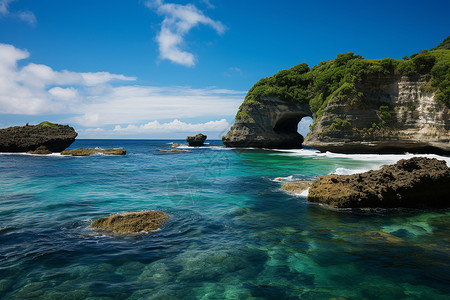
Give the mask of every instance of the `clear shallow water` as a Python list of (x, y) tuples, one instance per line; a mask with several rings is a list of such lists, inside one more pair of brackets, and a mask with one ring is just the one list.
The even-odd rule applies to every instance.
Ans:
[[(307, 203), (305, 196), (292, 196), (281, 191), (277, 177), (287, 177), (292, 180), (309, 179), (334, 172), (347, 174), (379, 167), (383, 164), (392, 163), (409, 155), (357, 155), (319, 154), (309, 150), (277, 151), (224, 149), (219, 141), (213, 141), (208, 147), (191, 149), (191, 153), (173, 154), (160, 154), (158, 149), (170, 149), (169, 141), (138, 141), (78, 140), (70, 147), (124, 147), (129, 153), (125, 156), (64, 157), (0, 154), (0, 298), (83, 299), (87, 298), (108, 299), (286, 299), (325, 299), (343, 297), (347, 299), (449, 299), (450, 292), (450, 210), (423, 211), (405, 210), (337, 211)], [(102, 235), (88, 228), (90, 221), (119, 211), (161, 210), (173, 216), (159, 231), (133, 236), (120, 237)]]

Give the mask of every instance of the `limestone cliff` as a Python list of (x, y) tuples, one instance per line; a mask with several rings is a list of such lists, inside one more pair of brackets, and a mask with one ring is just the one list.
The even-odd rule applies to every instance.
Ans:
[(319, 150), (346, 153), (400, 153), (405, 152), (450, 153), (450, 50), (438, 46), (432, 51), (423, 51), (401, 61), (392, 59), (368, 60), (352, 53), (339, 54), (335, 60), (322, 62), (311, 69), (304, 63), (267, 78), (263, 78), (250, 89), (236, 116), (236, 120), (230, 131), (222, 140), (227, 147), (292, 148), (300, 148), (304, 139), (297, 131), (297, 124), (305, 116), (313, 117), (314, 122), (304, 144)]
[(369, 78), (356, 86), (357, 91), (364, 94), (363, 101), (354, 105), (350, 105), (344, 101), (331, 102), (325, 107), (321, 116), (316, 118), (315, 125), (305, 140), (304, 144), (321, 151), (327, 151), (345, 153), (401, 153), (406, 152), (429, 153), (450, 153), (450, 110), (445, 104), (434, 99), (434, 93), (421, 92), (421, 86), (427, 83), (424, 76), (409, 77), (403, 76), (387, 76), (383, 78)]

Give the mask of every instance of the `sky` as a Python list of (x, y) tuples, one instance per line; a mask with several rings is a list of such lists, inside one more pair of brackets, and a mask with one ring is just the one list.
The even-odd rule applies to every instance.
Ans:
[[(395, 59), (436, 46), (450, 34), (450, 0), (415, 1), (389, 0), (368, 1), (236, 0), (166, 0), (0, 0), (0, 128), (49, 121), (73, 126), (79, 134), (79, 138), (181, 138), (201, 132), (213, 139), (220, 139), (233, 123), (235, 115), (247, 92), (259, 79), (304, 62), (312, 67), (321, 61), (334, 59), (338, 53), (354, 52), (368, 59), (391, 57)], [(310, 119), (299, 124), (299, 133), (306, 134)]]

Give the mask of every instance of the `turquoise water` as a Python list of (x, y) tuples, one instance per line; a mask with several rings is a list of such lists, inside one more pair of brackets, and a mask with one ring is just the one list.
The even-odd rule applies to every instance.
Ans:
[[(319, 154), (309, 150), (284, 151), (242, 150), (226, 150), (219, 141), (212, 141), (207, 147), (191, 149), (191, 153), (161, 154), (157, 149), (170, 149), (170, 141), (126, 140), (78, 140), (70, 147), (124, 147), (129, 153), (125, 156), (64, 157), (0, 154), (0, 298), (81, 299), (339, 299), (450, 299), (450, 210), (333, 210), (307, 202), (305, 196), (288, 194), (280, 190), (281, 183), (274, 178), (285, 177), (289, 180), (310, 179), (334, 172), (345, 174), (368, 170), (409, 156)], [(171, 219), (159, 231), (131, 236), (107, 236), (88, 228), (90, 221), (120, 211), (161, 210), (171, 215)]]

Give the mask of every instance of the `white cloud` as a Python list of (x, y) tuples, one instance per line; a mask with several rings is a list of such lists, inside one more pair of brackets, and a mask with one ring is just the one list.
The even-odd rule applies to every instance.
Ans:
[(0, 17), (7, 17), (5, 16), (15, 17), (20, 19), (32, 25), (36, 24), (37, 20), (35, 16), (32, 12), (27, 11), (23, 11), (11, 12), (9, 9), (9, 4), (17, 0), (0, 0)]
[(161, 29), (156, 38), (156, 40), (159, 46), (160, 58), (169, 60), (174, 63), (190, 67), (195, 66), (195, 58), (193, 54), (181, 49), (184, 43), (184, 37), (192, 28), (201, 24), (212, 27), (218, 34), (222, 34), (226, 29), (224, 25), (219, 21), (215, 21), (203, 14), (203, 12), (193, 5), (189, 4), (184, 5), (169, 3), (165, 3), (161, 0), (146, 1), (147, 8), (155, 9), (158, 14), (164, 16), (164, 20), (161, 24)]
[(72, 100), (76, 98), (78, 94), (76, 89), (74, 88), (67, 88), (55, 87), (47, 91), (57, 99), (66, 100)]
[[(66, 86), (73, 85), (82, 87), (101, 86), (115, 80), (135, 80), (135, 78), (105, 72), (89, 73), (81, 73), (66, 71), (55, 71), (47, 65), (30, 63), (22, 67), (18, 67), (17, 61), (30, 57), (27, 51), (18, 49), (11, 45), (0, 44), (0, 112), (11, 114), (23, 114), (34, 115), (46, 113), (59, 113), (65, 111), (70, 111), (75, 112), (73, 106), (80, 103), (72, 102), (68, 104), (58, 100), (66, 100), (70, 93), (74, 94), (74, 88)], [(90, 96), (86, 89), (85, 94), (85, 99)]]
[(246, 92), (211, 87), (200, 89), (180, 86), (176, 87), (162, 87), (131, 85), (129, 83), (137, 78), (105, 72), (96, 72), (82, 73), (67, 71), (56, 71), (46, 65), (30, 63), (19, 66), (18, 61), (29, 58), (30, 54), (24, 50), (18, 49), (11, 45), (0, 44), (0, 114), (40, 115), (45, 114), (64, 114), (67, 121), (79, 124), (83, 127), (96, 127), (143, 123), (153, 120), (166, 120), (199, 118), (217, 119), (234, 116)]
[(152, 132), (222, 132), (229, 128), (230, 124), (224, 119), (219, 120), (215, 121), (211, 121), (204, 123), (195, 123), (197, 124), (187, 123), (183, 122), (177, 119), (176, 119), (171, 122), (164, 123), (162, 124), (157, 121), (153, 121), (142, 125), (137, 125), (131, 124), (125, 127), (118, 125), (115, 126), (114, 131), (117, 132), (147, 133)]

